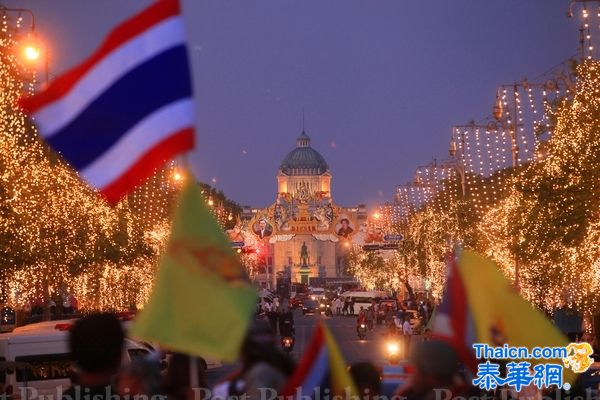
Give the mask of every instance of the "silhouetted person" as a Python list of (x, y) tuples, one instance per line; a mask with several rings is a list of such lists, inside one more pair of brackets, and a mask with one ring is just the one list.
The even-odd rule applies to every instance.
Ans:
[(350, 366), (349, 371), (358, 391), (360, 398), (364, 400), (368, 400), (376, 398), (381, 394), (381, 377), (379, 372), (374, 365), (368, 362), (359, 362)]
[(279, 332), (281, 337), (293, 337), (295, 334), (294, 322), (293, 313), (289, 311), (279, 314)]
[(174, 353), (170, 360), (163, 386), (163, 390), (170, 400), (192, 400), (198, 398), (198, 395), (203, 393), (202, 390), (207, 389), (206, 370), (206, 361), (198, 357), (191, 357), (188, 355), (180, 353)]
[(465, 396), (462, 398), (471, 398), (471, 395), (475, 395), (479, 392), (459, 376), (459, 362), (457, 354), (447, 343), (436, 340), (421, 342), (414, 346), (410, 356), (410, 362), (415, 368), (414, 373), (409, 380), (396, 394), (402, 396), (407, 400), (439, 399), (440, 394), (446, 397), (441, 398), (457, 398), (457, 396)]
[(75, 322), (71, 330), (69, 340), (70, 350), (76, 366), (77, 374), (74, 378), (74, 385), (63, 393), (63, 400), (78, 400), (89, 399), (100, 400), (104, 399), (109, 400), (116, 395), (116, 391), (112, 384), (114, 377), (120, 367), (125, 335), (119, 321), (114, 314), (102, 313), (88, 315)]
[(264, 398), (263, 388), (269, 388), (279, 391), (286, 383), (293, 372), (295, 366), (291, 357), (282, 351), (269, 325), (263, 321), (253, 321), (242, 344), (240, 351), (241, 369), (213, 389), (213, 397), (225, 398), (229, 396), (243, 396), (247, 400), (259, 400)]
[(159, 394), (161, 378), (160, 371), (160, 360), (147, 356), (132, 359), (131, 362), (121, 368), (117, 380), (116, 385), (119, 395), (124, 396), (131, 396), (132, 399), (136, 396), (146, 396), (148, 398)]

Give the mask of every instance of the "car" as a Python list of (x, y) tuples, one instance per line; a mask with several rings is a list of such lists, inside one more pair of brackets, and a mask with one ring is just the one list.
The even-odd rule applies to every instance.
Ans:
[(289, 300), (289, 302), (290, 308), (295, 309), (301, 309), (303, 305), (303, 303), (306, 299), (306, 297), (304, 296), (297, 296)]
[(307, 300), (303, 302), (302, 310), (303, 314), (303, 315), (310, 314), (314, 314), (320, 312), (320, 304), (318, 301), (314, 300)]
[[(162, 348), (159, 343), (149, 343), (136, 339), (136, 342), (142, 344), (148, 348), (150, 352), (155, 352), (162, 356), (162, 359), (166, 362), (162, 369), (166, 369), (166, 368), (173, 353), (166, 349)], [(205, 368), (209, 370), (219, 368), (223, 366), (222, 360), (217, 358), (209, 357), (198, 357), (201, 361)], [(130, 331), (133, 321), (131, 318), (122, 322), (122, 325), (126, 333)]]
[(325, 289), (323, 288), (315, 287), (311, 287), (309, 290), (309, 295), (311, 300), (315, 300), (318, 301), (322, 300), (325, 296)]
[(382, 299), (389, 298), (388, 292), (382, 291), (348, 291), (350, 292), (345, 292), (340, 295), (343, 299), (351, 299), (354, 305), (353, 310), (350, 310), (351, 314), (357, 315), (360, 311), (360, 307), (367, 308), (373, 304), (378, 302)]
[[(11, 394), (13, 399), (19, 399), (21, 395), (25, 393), (28, 397), (60, 398), (62, 389), (71, 386), (71, 375), (75, 365), (68, 346), (69, 331), (75, 320), (61, 320), (28, 325), (21, 328), (16, 328), (13, 332), (0, 334), (0, 396)], [(136, 358), (149, 355), (152, 350), (146, 345), (130, 338), (126, 338), (124, 344), (122, 362), (127, 363)]]

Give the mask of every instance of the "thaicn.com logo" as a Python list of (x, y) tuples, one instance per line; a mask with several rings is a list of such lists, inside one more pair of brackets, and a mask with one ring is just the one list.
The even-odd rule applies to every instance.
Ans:
[[(533, 385), (539, 389), (548, 388), (570, 389), (570, 384), (564, 381), (563, 371), (569, 369), (576, 373), (584, 373), (593, 363), (591, 356), (593, 352), (591, 345), (585, 341), (580, 343), (572, 343), (565, 347), (535, 347), (530, 349), (526, 347), (515, 347), (507, 345), (496, 347), (481, 343), (472, 344), (477, 359), (487, 361), (479, 363), (476, 377), (472, 381), (474, 385), (482, 389), (491, 390), (505, 385), (513, 388), (518, 392)], [(546, 363), (540, 360), (548, 360)]]

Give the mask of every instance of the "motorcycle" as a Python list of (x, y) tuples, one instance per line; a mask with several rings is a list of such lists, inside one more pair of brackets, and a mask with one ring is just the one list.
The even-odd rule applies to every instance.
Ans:
[(281, 338), (281, 344), (284, 351), (284, 352), (289, 353), (293, 350), (295, 342), (295, 340), (293, 336), (285, 336)]
[(329, 316), (333, 316), (333, 313), (330, 305), (325, 303), (321, 303), (319, 309), (320, 307), (320, 312), (322, 315)]
[(397, 339), (390, 339), (387, 343), (386, 348), (387, 358), (390, 364), (398, 364), (401, 358), (400, 349), (401, 348), (400, 343)]
[(367, 330), (367, 326), (365, 323), (361, 323), (361, 324), (357, 326), (357, 330), (358, 336), (360, 340), (364, 340), (366, 338)]

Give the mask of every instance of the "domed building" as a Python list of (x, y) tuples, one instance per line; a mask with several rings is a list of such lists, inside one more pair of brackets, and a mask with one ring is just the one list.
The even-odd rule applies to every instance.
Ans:
[(244, 239), (239, 245), (256, 253), (258, 265), (253, 278), (265, 287), (274, 287), (277, 278), (289, 278), (293, 282), (326, 284), (344, 280), (344, 255), (365, 231), (367, 214), (365, 206), (350, 208), (340, 207), (334, 203), (331, 191), (332, 174), (328, 164), (322, 155), (312, 147), (310, 137), (303, 131), (297, 139), (296, 147), (285, 156), (277, 171), (277, 192), (274, 204), (262, 209), (246, 209), (237, 231), (242, 231)]
[(279, 168), (277, 178), (279, 195), (288, 194), (299, 199), (307, 198), (314, 194), (318, 193), (322, 196), (326, 196), (330, 197), (331, 174), (328, 166), (323, 156), (310, 146), (310, 139), (307, 134), (303, 131), (297, 140), (297, 147), (287, 154), (283, 160)]

